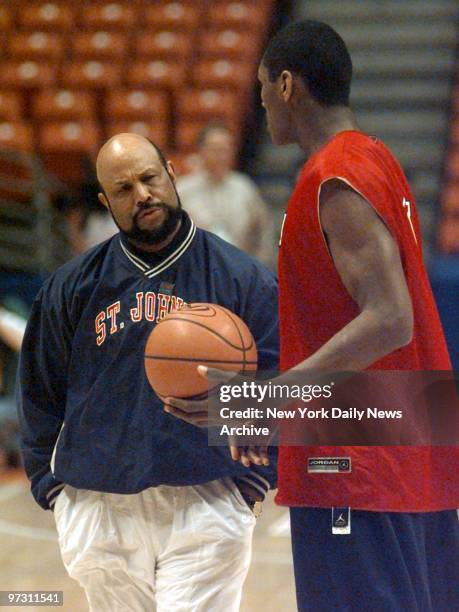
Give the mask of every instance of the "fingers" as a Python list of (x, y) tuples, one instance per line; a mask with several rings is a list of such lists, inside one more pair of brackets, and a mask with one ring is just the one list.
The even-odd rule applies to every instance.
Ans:
[(198, 374), (204, 378), (207, 378), (208, 376), (208, 369), (206, 366), (200, 365), (197, 368)]
[(264, 466), (266, 466), (270, 465), (270, 462), (268, 454), (268, 447), (266, 446), (262, 446), (260, 447), (259, 448), (259, 455), (261, 459)]
[(207, 407), (207, 400), (191, 401), (178, 398), (166, 397), (164, 400), (164, 411), (173, 416), (193, 425), (200, 427), (207, 427), (208, 425), (209, 417)]
[(175, 408), (177, 408), (186, 413), (194, 414), (192, 413), (207, 411), (207, 405), (208, 403), (207, 398), (203, 400), (189, 400), (178, 398), (170, 397), (166, 397), (164, 400), (165, 405)]
[(230, 452), (231, 456), (234, 461), (239, 461), (240, 457), (240, 451), (239, 447), (231, 444), (230, 447)]
[(167, 404), (164, 407), (164, 411), (171, 415), (184, 421), (190, 424), (200, 427), (208, 427), (208, 415), (207, 411), (202, 412), (196, 412), (190, 413), (182, 410), (178, 408)]
[(246, 467), (250, 467), (250, 464), (267, 466), (271, 463), (268, 456), (268, 446), (253, 446), (255, 447), (238, 446), (234, 443), (230, 443), (230, 452), (231, 456), (234, 461), (239, 461)]

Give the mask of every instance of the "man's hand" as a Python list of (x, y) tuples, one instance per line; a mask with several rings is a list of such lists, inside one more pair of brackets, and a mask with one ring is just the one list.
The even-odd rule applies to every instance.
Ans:
[[(270, 463), (268, 455), (268, 446), (244, 445), (243, 440), (239, 439), (235, 436), (229, 436), (229, 445), (231, 456), (234, 461), (239, 461), (246, 467), (250, 467), (251, 464), (268, 466)], [(218, 380), (219, 384), (229, 383), (237, 380), (238, 375), (233, 372), (208, 368), (205, 366), (198, 366), (199, 375), (210, 378), (213, 382)], [(269, 381), (262, 381), (266, 383)]]
[[(164, 411), (196, 427), (205, 427), (220, 426), (226, 422), (216, 410), (210, 409), (208, 397), (201, 400), (188, 400), (181, 398), (165, 397)], [(256, 465), (269, 465), (268, 450), (268, 446), (247, 445), (244, 441), (244, 438), (240, 438), (233, 436), (228, 436), (231, 457), (235, 461), (240, 461), (245, 467), (249, 467), (252, 463)], [(220, 384), (227, 383), (237, 379), (238, 375), (231, 371), (226, 371), (208, 368), (204, 366), (198, 366), (198, 372), (202, 376)], [(217, 389), (218, 385), (213, 388)]]
[(217, 415), (209, 415), (208, 397), (202, 400), (188, 400), (179, 398), (167, 397), (165, 400), (164, 411), (192, 425), (199, 427), (206, 427), (215, 426), (221, 424), (221, 418)]

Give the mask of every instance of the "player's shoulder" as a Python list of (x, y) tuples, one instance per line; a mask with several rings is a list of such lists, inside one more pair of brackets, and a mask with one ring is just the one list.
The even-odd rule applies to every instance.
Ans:
[(354, 156), (356, 160), (366, 161), (370, 163), (381, 158), (391, 159), (395, 160), (393, 153), (383, 141), (376, 136), (362, 132), (349, 130), (341, 133), (336, 136), (333, 142), (333, 148), (341, 150), (346, 157)]

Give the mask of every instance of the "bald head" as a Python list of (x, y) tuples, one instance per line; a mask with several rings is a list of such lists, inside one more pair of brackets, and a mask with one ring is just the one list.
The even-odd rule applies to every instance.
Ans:
[(97, 156), (96, 165), (97, 177), (101, 185), (105, 190), (104, 180), (107, 180), (120, 164), (131, 159), (136, 156), (149, 155), (153, 153), (165, 168), (168, 169), (166, 160), (160, 149), (145, 137), (134, 133), (120, 133), (110, 138), (101, 148)]
[(103, 190), (99, 195), (100, 202), (109, 209), (118, 227), (132, 240), (153, 247), (168, 237), (171, 232), (176, 228), (178, 221), (181, 217), (180, 204), (174, 185), (175, 178), (172, 166), (165, 159), (161, 151), (145, 137), (130, 133), (121, 133), (109, 139), (100, 149), (96, 163), (97, 177)]

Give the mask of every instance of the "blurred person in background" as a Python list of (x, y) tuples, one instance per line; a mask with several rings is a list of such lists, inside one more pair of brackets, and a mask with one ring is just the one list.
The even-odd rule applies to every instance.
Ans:
[(202, 165), (201, 169), (191, 174), (178, 179), (177, 188), (185, 210), (189, 213), (198, 226), (216, 234), (268, 265), (272, 264), (274, 251), (272, 233), (272, 225), (267, 206), (254, 182), (247, 176), (234, 170), (236, 151), (234, 137), (225, 124), (219, 121), (214, 121), (207, 124), (200, 133), (198, 140), (198, 147)]

